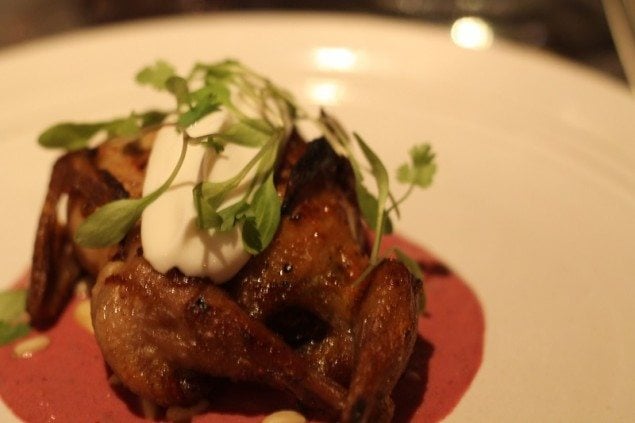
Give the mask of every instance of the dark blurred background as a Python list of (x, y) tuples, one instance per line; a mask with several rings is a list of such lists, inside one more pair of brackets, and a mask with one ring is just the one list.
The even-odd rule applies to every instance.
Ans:
[(339, 11), (345, 13), (362, 13), (450, 25), (463, 16), (475, 16), (483, 19), (494, 28), (495, 36), (505, 38), (547, 50), (593, 67), (624, 81), (624, 75), (615, 51), (602, 8), (601, 0), (322, 0), (136, 0), (0, 0), (0, 48), (18, 44), (30, 40), (76, 29), (142, 18), (190, 13), (208, 13), (241, 10), (302, 10)]

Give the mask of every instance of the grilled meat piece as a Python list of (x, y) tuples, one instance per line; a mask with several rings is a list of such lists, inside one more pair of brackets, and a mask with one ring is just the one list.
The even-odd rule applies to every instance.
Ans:
[[(91, 191), (108, 192), (112, 177), (130, 196), (138, 196), (143, 167), (138, 149), (114, 148), (106, 143), (96, 152), (114, 156), (108, 161), (89, 160), (92, 153), (71, 153), (57, 163), (41, 221), (36, 247), (53, 238), (60, 247), (34, 252), (34, 275), (29, 296), (29, 311), (37, 322), (48, 323), (59, 311), (61, 302), (50, 308), (48, 299), (67, 296), (69, 281), (81, 270), (97, 277), (92, 294), (92, 314), (96, 337), (108, 365), (130, 390), (161, 405), (190, 404), (206, 396), (217, 378), (256, 381), (293, 393), (304, 405), (323, 410), (331, 419), (349, 422), (391, 420), (393, 406), (390, 395), (411, 354), (416, 336), (417, 304), (422, 286), (399, 261), (384, 260), (364, 278), (359, 279), (369, 263), (368, 250), (354, 190), (354, 177), (348, 161), (338, 156), (323, 139), (306, 144), (295, 135), (288, 143), (276, 175), (277, 192), (284, 198), (280, 228), (267, 250), (252, 258), (232, 280), (219, 287), (202, 278), (187, 277), (175, 269), (165, 274), (157, 273), (143, 257), (138, 228), (134, 229), (119, 246), (96, 252), (69, 245), (72, 234), (86, 212), (121, 195), (114, 191), (92, 200)], [(55, 208), (61, 192), (69, 195), (69, 223), (66, 227), (55, 220)], [(62, 277), (53, 258), (72, 261), (78, 270)], [(77, 186), (71, 176), (80, 169), (91, 181)], [(119, 164), (132, 162), (135, 170), (128, 175)], [(126, 156), (136, 150), (135, 157)]]
[(135, 233), (129, 241), (123, 261), (112, 261), (106, 268), (106, 274), (101, 273), (92, 293), (92, 314), (96, 337), (106, 360), (120, 380), (134, 392), (161, 405), (189, 404), (200, 399), (208, 387), (196, 381), (206, 380), (200, 376), (225, 377), (235, 380), (252, 380), (290, 391), (302, 402), (313, 407), (336, 410), (341, 408), (346, 391), (328, 378), (311, 369), (306, 362), (262, 323), (249, 317), (223, 289), (200, 278), (187, 277), (174, 270), (165, 275), (155, 271), (141, 255), (139, 235)]
[[(58, 159), (54, 165), (47, 193), (37, 229), (32, 263), (30, 288), (27, 303), (27, 311), (34, 326), (45, 327), (54, 323), (65, 305), (80, 274), (87, 273), (95, 277), (99, 271), (110, 259), (117, 250), (117, 246), (100, 249), (90, 249), (80, 248), (72, 242), (72, 236), (82, 221), (98, 207), (116, 199), (140, 196), (148, 157), (155, 134), (151, 133), (134, 141), (114, 140), (103, 143), (95, 150), (84, 150), (67, 154)], [(63, 196), (67, 196), (66, 207), (66, 222), (58, 222), (58, 207), (63, 207)]]

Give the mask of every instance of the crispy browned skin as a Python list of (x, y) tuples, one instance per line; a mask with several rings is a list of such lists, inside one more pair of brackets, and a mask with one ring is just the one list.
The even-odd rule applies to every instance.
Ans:
[(255, 380), (292, 393), (302, 402), (311, 406), (336, 410), (342, 407), (346, 391), (329, 379), (312, 370), (303, 359), (262, 323), (250, 318), (224, 290), (199, 278), (189, 278), (175, 271), (165, 275), (156, 272), (139, 253), (139, 238), (135, 235), (122, 262), (111, 262), (107, 268), (108, 273), (100, 276), (93, 290), (92, 305), (93, 322), (97, 339), (106, 360), (125, 385), (135, 392), (162, 405), (187, 404), (199, 399), (206, 387), (195, 383), (201, 379), (200, 374), (217, 377), (227, 377), (233, 380)]
[[(96, 150), (84, 150), (64, 155), (54, 164), (48, 191), (42, 211), (36, 235), (32, 265), (31, 281), (27, 307), (33, 325), (43, 327), (53, 323), (63, 308), (82, 270), (95, 276), (116, 251), (118, 246), (96, 250), (79, 248), (71, 241), (73, 233), (86, 216), (93, 212), (95, 208), (115, 199), (140, 196), (150, 146), (155, 134), (148, 134), (140, 139), (132, 141), (116, 140), (101, 144)], [(65, 226), (58, 221), (56, 210), (63, 194), (68, 195), (67, 222)]]
[[(107, 193), (113, 178), (131, 196), (139, 196), (147, 149), (100, 147), (101, 161), (86, 153), (73, 153), (57, 162), (42, 216), (36, 245), (60, 245), (34, 253), (34, 272), (28, 310), (37, 322), (45, 323), (56, 317), (80, 269), (98, 275), (92, 298), (93, 326), (106, 362), (130, 390), (161, 405), (189, 404), (205, 397), (216, 378), (257, 381), (294, 394), (304, 405), (322, 410), (331, 418), (347, 422), (391, 420), (393, 406), (390, 395), (410, 356), (416, 336), (417, 302), (422, 285), (398, 261), (384, 260), (363, 281), (358, 279), (369, 263), (363, 227), (355, 199), (353, 174), (347, 161), (337, 156), (323, 139), (307, 145), (295, 136), (288, 144), (276, 177), (278, 192), (284, 197), (281, 223), (277, 235), (265, 251), (251, 259), (235, 278), (220, 288), (204, 279), (184, 276), (176, 269), (164, 274), (157, 273), (143, 257), (137, 228), (117, 247), (96, 252), (69, 246), (70, 235), (88, 212), (107, 201), (122, 196), (116, 192)], [(69, 227), (56, 223), (54, 209), (61, 192), (70, 193)], [(61, 258), (75, 265), (76, 272), (62, 272), (53, 259)], [(78, 172), (91, 177), (78, 187), (69, 175)], [(103, 197), (89, 198), (92, 191), (104, 192)], [(137, 170), (125, 172), (128, 161)]]

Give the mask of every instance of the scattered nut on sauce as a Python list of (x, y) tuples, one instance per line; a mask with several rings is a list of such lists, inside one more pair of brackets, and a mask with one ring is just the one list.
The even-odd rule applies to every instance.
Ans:
[(76, 297), (81, 300), (88, 298), (89, 292), (89, 290), (88, 283), (84, 280), (79, 281), (76, 286), (74, 292)]
[(262, 423), (306, 423), (306, 418), (298, 412), (291, 410), (280, 410), (269, 415), (263, 419)]
[(77, 304), (74, 311), (74, 317), (77, 323), (92, 334), (94, 333), (91, 316), (91, 309), (90, 300), (84, 299)]
[(28, 358), (32, 357), (35, 353), (40, 351), (46, 348), (50, 344), (50, 340), (47, 336), (43, 335), (36, 335), (36, 336), (29, 338), (18, 343), (14, 347), (13, 353), (16, 357), (23, 358)]

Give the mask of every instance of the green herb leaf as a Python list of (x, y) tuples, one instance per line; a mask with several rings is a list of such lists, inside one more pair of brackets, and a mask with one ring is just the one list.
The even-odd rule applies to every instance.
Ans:
[(222, 231), (226, 231), (234, 227), (236, 221), (243, 218), (250, 208), (248, 204), (243, 200), (218, 211), (218, 208), (222, 203), (227, 193), (234, 189), (236, 181), (232, 179), (221, 183), (204, 182), (196, 185), (193, 191), (195, 205), (197, 212), (197, 224), (199, 228), (204, 229), (214, 228)]
[(163, 90), (166, 89), (166, 83), (168, 79), (176, 74), (175, 69), (167, 62), (159, 60), (152, 66), (145, 67), (137, 73), (136, 78), (137, 82), (143, 85), (150, 85), (159, 90)]
[(198, 227), (201, 229), (207, 229), (218, 226), (222, 223), (216, 212), (216, 207), (212, 206), (205, 195), (206, 187), (207, 183), (203, 182), (204, 183), (198, 183), (193, 189), (194, 204), (197, 212), (197, 218), (196, 222)]
[(140, 217), (147, 203), (146, 197), (139, 199), (124, 199), (111, 202), (99, 208), (92, 214), (81, 224), (76, 233), (74, 239), (76, 243), (84, 247), (93, 248), (100, 248), (115, 244), (122, 240), (134, 225)]
[[(180, 167), (188, 144), (201, 144), (221, 154), (229, 143), (260, 149), (247, 165), (225, 182), (209, 181), (198, 184), (193, 191), (198, 227), (226, 231), (242, 224), (243, 245), (246, 251), (256, 254), (264, 250), (274, 237), (280, 222), (280, 202), (273, 181), (275, 166), (282, 143), (299, 120), (307, 119), (315, 124), (338, 154), (344, 156), (350, 161), (355, 177), (357, 198), (363, 217), (375, 233), (369, 266), (357, 280), (362, 280), (378, 263), (379, 248), (383, 234), (393, 232), (389, 214), (393, 212), (399, 217), (399, 206), (415, 188), (429, 186), (437, 169), (433, 154), (428, 144), (416, 146), (410, 150), (410, 160), (397, 169), (398, 181), (409, 184), (406, 192), (397, 201), (390, 191), (387, 172), (380, 160), (358, 134), (353, 133), (368, 164), (377, 187), (376, 196), (365, 187), (364, 169), (352, 146), (352, 136), (337, 120), (322, 110), (319, 116), (313, 117), (297, 105), (290, 93), (237, 61), (228, 60), (211, 64), (197, 63), (185, 79), (177, 75), (173, 66), (162, 60), (141, 70), (136, 76), (137, 82), (170, 92), (176, 99), (177, 105), (174, 110), (166, 112), (153, 110), (105, 122), (77, 124), (63, 123), (47, 129), (39, 138), (40, 145), (51, 147), (60, 147), (72, 150), (84, 148), (99, 131), (104, 130), (111, 136), (135, 137), (142, 129), (163, 123), (168, 116), (175, 117), (177, 128), (183, 135), (183, 148), (179, 162), (166, 182), (156, 191), (141, 199), (119, 200), (101, 207), (81, 225), (75, 239), (80, 245), (98, 247), (114, 244), (122, 239), (141, 216), (143, 209), (168, 189)], [(187, 133), (188, 127), (224, 106), (232, 122), (214, 133), (192, 137)], [(241, 199), (228, 207), (223, 204), (249, 173), (253, 174)], [(396, 256), (418, 277), (416, 263), (397, 250)], [(240, 102), (231, 101), (235, 94)]]
[(29, 325), (25, 323), (9, 324), (0, 320), (0, 346), (8, 344), (14, 341), (27, 335), (30, 331)]
[(129, 137), (133, 137), (139, 134), (141, 128), (138, 122), (138, 118), (133, 115), (126, 118), (117, 119), (110, 122), (104, 124), (105, 129), (107, 130), (110, 137), (116, 136)]
[(196, 105), (186, 112), (180, 115), (177, 121), (178, 126), (182, 128), (186, 128), (190, 126), (204, 117), (215, 111), (219, 110), (221, 104), (216, 100), (212, 96), (200, 101)]
[(281, 87), (274, 84), (267, 80), (269, 90), (277, 100), (279, 100), (284, 104), (288, 111), (291, 118), (296, 119), (298, 112), (298, 108), (295, 100), (291, 92)]
[(204, 86), (199, 89), (192, 92), (190, 96), (193, 101), (198, 102), (202, 100), (207, 98), (212, 97), (221, 104), (226, 105), (231, 103), (231, 92), (227, 84), (219, 80), (208, 80)]
[(400, 166), (397, 171), (397, 178), (400, 182), (412, 184), (424, 188), (428, 187), (432, 183), (434, 175), (436, 171), (435, 154), (433, 153), (429, 144), (422, 144), (413, 147), (409, 152), (411, 161), (410, 164), (405, 163)]
[(0, 321), (11, 322), (20, 318), (25, 311), (27, 293), (26, 289), (18, 289), (16, 290), (12, 290), (0, 292)]
[(193, 192), (195, 206), (198, 214), (197, 223), (200, 228), (207, 228), (212, 227), (216, 218), (212, 216), (218, 210), (228, 193), (235, 189), (257, 163), (261, 161), (270, 150), (277, 151), (275, 143), (276, 139), (272, 138), (266, 145), (261, 148), (245, 167), (240, 170), (236, 175), (229, 179), (221, 182), (204, 181), (196, 185)]
[(214, 149), (217, 154), (218, 154), (222, 153), (225, 149), (225, 143), (222, 141), (218, 141), (216, 135), (211, 135), (213, 136), (209, 136), (204, 140), (200, 142), (200, 144), (206, 146), (206, 147)]
[[(389, 193), (388, 185), (389, 183), (388, 174), (383, 164), (377, 156), (356, 132), (353, 134), (360, 146), (363, 153), (371, 167), (371, 173), (375, 178), (378, 190), (377, 201), (377, 211), (375, 223), (376, 228), (384, 227), (385, 204)], [(371, 254), (371, 262), (376, 262), (382, 235), (382, 231), (377, 230), (375, 234), (375, 238)]]
[(193, 73), (201, 71), (204, 72), (206, 81), (210, 79), (219, 80), (226, 79), (232, 77), (236, 72), (236, 68), (241, 66), (237, 61), (229, 59), (224, 61), (212, 64), (197, 63), (194, 68)]
[(223, 209), (218, 211), (217, 215), (220, 217), (221, 223), (217, 228), (221, 232), (227, 231), (233, 229), (238, 221), (242, 220), (250, 214), (251, 208), (249, 204), (246, 201), (242, 200)]
[(90, 140), (96, 133), (105, 127), (105, 123), (89, 123), (85, 124), (71, 123), (60, 123), (48, 128), (39, 136), (38, 143), (42, 146), (48, 148), (63, 148), (70, 151), (79, 150), (87, 147)]
[(226, 142), (249, 147), (261, 147), (266, 144), (273, 134), (273, 128), (265, 121), (261, 119), (243, 119), (231, 125), (217, 136)]
[(177, 103), (177, 107), (190, 104), (190, 96), (188, 84), (184, 78), (175, 75), (168, 78), (165, 84), (166, 89), (175, 96)]
[(277, 230), (280, 220), (280, 214), (281, 202), (278, 196), (273, 180), (273, 172), (271, 172), (263, 184), (259, 186), (255, 193), (251, 204), (251, 208), (253, 212), (253, 218), (247, 218), (243, 226), (243, 244), (247, 252), (251, 254), (257, 254), (264, 250), (272, 240)]
[(215, 213), (224, 200), (226, 195), (232, 190), (237, 187), (241, 180), (237, 175), (225, 181), (219, 182), (204, 181), (196, 185), (195, 189), (200, 196), (201, 201), (205, 201), (212, 211)]
[(5, 345), (28, 334), (30, 330), (30, 326), (20, 320), (25, 313), (27, 291), (23, 289), (0, 292), (0, 346)]
[(42, 146), (48, 148), (62, 148), (69, 151), (74, 151), (89, 147), (90, 140), (100, 131), (103, 130), (107, 131), (109, 137), (119, 136), (131, 138), (140, 135), (140, 129), (153, 125), (162, 123), (166, 117), (167, 113), (154, 110), (150, 110), (140, 114), (132, 113), (129, 117), (119, 118), (107, 121), (88, 123), (73, 123), (69, 122), (57, 124), (46, 129), (38, 138), (38, 143)]
[(258, 175), (262, 175), (270, 171), (274, 168), (276, 160), (278, 156), (278, 143), (282, 141), (282, 135), (283, 134), (279, 133), (275, 136), (274, 136), (268, 140), (266, 145), (262, 147), (261, 152), (260, 150), (261, 156), (260, 162), (257, 169)]
[(398, 248), (394, 248), (394, 251), (399, 261), (418, 279), (423, 280), (424, 276), (418, 263), (404, 252)]
[(93, 248), (100, 248), (115, 244), (122, 240), (140, 217), (144, 209), (154, 201), (169, 188), (181, 167), (185, 158), (188, 144), (184, 139), (182, 143), (182, 149), (177, 164), (168, 178), (159, 188), (144, 197), (137, 199), (127, 199), (117, 200), (106, 204), (99, 208), (86, 219), (82, 223), (75, 234), (74, 239), (76, 243), (84, 247)]
[[(364, 219), (369, 225), (372, 230), (377, 230), (376, 226), (377, 222), (377, 213), (379, 209), (379, 204), (377, 198), (366, 189), (363, 185), (358, 182), (356, 185), (356, 191), (358, 203)], [(393, 232), (393, 225), (390, 218), (386, 213), (384, 220), (382, 230), (384, 234), (389, 234)]]
[(141, 118), (141, 127), (145, 128), (163, 123), (165, 119), (168, 115), (168, 113), (163, 111), (157, 110), (149, 110), (138, 115), (138, 117)]
[(257, 254), (263, 250), (262, 242), (261, 240), (259, 231), (257, 227), (256, 221), (254, 217), (250, 217), (244, 220), (242, 231), (242, 240), (243, 246), (247, 252), (253, 255)]
[[(424, 276), (418, 263), (404, 252), (396, 247), (393, 249), (397, 258), (415, 277), (423, 282), (424, 280)], [(418, 299), (418, 310), (420, 314), (424, 313), (426, 308), (426, 297), (424, 288), (422, 287), (420, 296)]]

